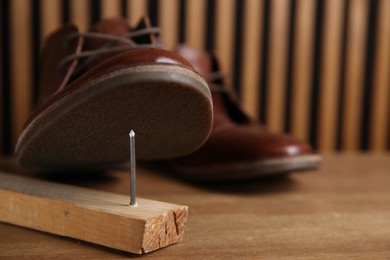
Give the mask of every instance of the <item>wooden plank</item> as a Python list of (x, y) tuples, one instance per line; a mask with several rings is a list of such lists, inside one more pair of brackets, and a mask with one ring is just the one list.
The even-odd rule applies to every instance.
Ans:
[(90, 15), (89, 6), (90, 1), (88, 0), (71, 0), (71, 18), (72, 22), (78, 26), (81, 31), (85, 31), (88, 30), (89, 26), (89, 20)]
[(173, 204), (138, 198), (136, 206), (129, 206), (129, 197), (122, 195), (30, 179), (22, 177), (0, 173), (0, 221), (34, 229), (62, 236), (74, 238), (125, 251), (140, 254), (149, 252), (182, 241), (188, 211), (187, 207)]
[(390, 15), (389, 17), (390, 4), (390, 0), (381, 0), (379, 3), (379, 11), (377, 19), (377, 31), (376, 52), (374, 70), (374, 76), (372, 85), (373, 89), (372, 102), (372, 110), (371, 114), (372, 122), (370, 126), (370, 149), (371, 149), (377, 152), (383, 152), (386, 150), (389, 140), (390, 130), (389, 126), (390, 108), (389, 104), (390, 102), (390, 49)]
[(244, 26), (242, 50), (243, 56), (241, 72), (242, 73), (241, 86), (243, 106), (244, 110), (253, 118), (258, 118), (258, 110), (260, 103), (259, 104), (260, 97), (259, 84), (260, 76), (259, 78), (262, 44), (261, 34), (263, 26), (263, 20), (262, 18), (264, 1), (254, 0), (249, 0), (245, 2), (244, 19)]
[(13, 128), (12, 139), (12, 144), (15, 144), (18, 136), (21, 132), (23, 127), (29, 116), (32, 108), (32, 103), (31, 54), (32, 50), (31, 45), (31, 18), (30, 12), (31, 8), (31, 1), (20, 0), (10, 1), (11, 7), (11, 67), (11, 80), (12, 84), (11, 88), (12, 130)]
[(321, 57), (321, 78), (319, 94), (320, 98), (319, 102), (318, 141), (318, 149), (325, 152), (334, 150), (336, 137), (337, 123), (338, 94), (340, 74), (340, 57), (342, 45), (342, 32), (343, 12), (345, 1), (343, 0), (329, 0), (324, 2), (325, 6), (323, 22), (324, 24)]
[(120, 15), (120, 0), (102, 0), (101, 4), (102, 8), (102, 18), (106, 18), (119, 17)]
[(159, 24), (161, 28), (162, 32), (162, 37), (164, 45), (164, 48), (171, 50), (175, 48), (178, 42), (178, 33), (179, 19), (178, 15), (179, 5), (179, 0), (160, 0), (159, 5), (160, 8), (159, 12)]
[(288, 37), (290, 5), (291, 1), (279, 0), (270, 1), (271, 6), (270, 9), (270, 27), (269, 46), (270, 46), (268, 63), (269, 71), (267, 86), (267, 98), (266, 105), (267, 109), (266, 114), (267, 127), (273, 131), (279, 132), (283, 131), (284, 113), (285, 101), (284, 103), (287, 66)]
[(43, 0), (41, 3), (41, 11), (42, 15), (41, 30), (42, 31), (41, 36), (41, 46), (42, 48), (45, 43), (45, 41), (49, 34), (56, 30), (61, 26), (60, 13), (61, 4), (60, 0)]
[(205, 31), (204, 33), (206, 17), (205, 13), (206, 1), (204, 0), (188, 0), (186, 6), (186, 11), (185, 9), (186, 15), (186, 37), (185, 41), (190, 45), (196, 48), (200, 49), (204, 48), (204, 42)]
[(360, 131), (362, 108), (362, 95), (364, 79), (364, 74), (367, 34), (368, 4), (368, 0), (355, 0), (350, 2), (348, 12), (349, 10), (349, 16), (347, 33), (346, 54), (346, 60), (344, 98), (343, 117), (341, 139), (342, 149), (348, 151), (353, 151), (359, 149)]
[(292, 134), (302, 140), (308, 140), (308, 139), (310, 104), (310, 99), (312, 76), (312, 60), (314, 32), (314, 22), (316, 2), (311, 0), (298, 0), (296, 3), (295, 30), (294, 51), (294, 57), (292, 69), (292, 115), (291, 126)]
[(129, 18), (130, 19), (128, 19), (131, 26), (135, 26), (139, 21), (139, 20), (147, 14), (147, 1), (143, 0), (126, 0), (128, 1), (127, 10), (127, 14)]
[(235, 4), (234, 0), (217, 0), (216, 5), (216, 14), (215, 47), (215, 52), (220, 64), (221, 70), (227, 77), (227, 86), (230, 86), (229, 81), (233, 74), (233, 68), (232, 64), (234, 39), (233, 39), (235, 27), (234, 15), (235, 9)]

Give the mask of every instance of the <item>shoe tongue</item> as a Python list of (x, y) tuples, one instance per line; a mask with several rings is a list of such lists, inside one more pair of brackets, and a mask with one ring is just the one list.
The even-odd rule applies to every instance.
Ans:
[[(128, 24), (127, 20), (123, 18), (114, 18), (103, 20), (95, 24), (90, 28), (90, 32), (121, 36), (132, 31), (135, 31), (143, 29), (150, 28), (151, 24), (148, 17), (143, 17), (135, 27), (131, 28)], [(94, 38), (89, 38), (91, 39), (86, 39), (85, 46), (84, 50), (89, 50), (101, 48), (104, 48), (107, 43), (107, 40)], [(144, 35), (132, 38), (133, 41), (139, 44), (156, 44), (156, 37), (152, 34), (148, 35)], [(125, 44), (120, 42), (115, 42), (110, 46), (117, 46)]]
[(197, 72), (207, 80), (212, 72), (214, 72), (213, 67), (212, 57), (206, 52), (202, 50), (194, 48), (191, 47), (183, 44), (176, 48), (175, 52), (183, 57), (191, 63), (194, 67)]
[[(109, 19), (103, 20), (95, 24), (90, 28), (90, 32), (98, 33), (107, 34), (118, 36), (124, 35), (125, 34), (129, 32), (130, 28), (128, 25), (127, 21), (123, 18), (113, 18)], [(105, 45), (107, 44), (107, 40), (103, 39), (95, 38), (87, 38), (85, 41), (84, 50), (91, 50), (101, 48)]]
[(111, 19), (106, 19), (99, 22), (93, 25), (92, 26), (90, 30), (92, 32), (96, 32), (108, 34), (117, 35), (121, 35), (125, 33), (130, 29), (127, 22), (124, 18), (109, 18)]

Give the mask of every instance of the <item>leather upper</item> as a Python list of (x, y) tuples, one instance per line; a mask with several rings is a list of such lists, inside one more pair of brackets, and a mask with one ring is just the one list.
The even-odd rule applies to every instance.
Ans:
[[(98, 49), (105, 48), (107, 44), (107, 40), (85, 38), (81, 36), (72, 38), (68, 37), (79, 32), (78, 28), (73, 25), (67, 25), (49, 36), (42, 54), (41, 65), (41, 77), (38, 101), (38, 105), (34, 112), (25, 125), (26, 126), (42, 111), (61, 98), (91, 80), (102, 75), (133, 66), (152, 64), (150, 65), (178, 65), (194, 70), (192, 65), (181, 56), (170, 51), (157, 48), (145, 48), (141, 47), (98, 55), (91, 60), (81, 71), (75, 73), (78, 67), (86, 60), (82, 58), (74, 60), (68, 63), (62, 68), (58, 66), (67, 56)], [(150, 21), (146, 18), (142, 19), (140, 23), (133, 29), (129, 27), (126, 20), (122, 18), (115, 18), (104, 20), (92, 26), (89, 32), (95, 32), (119, 36), (129, 32), (150, 27)], [(157, 43), (157, 39), (153, 34), (136, 37), (133, 40), (138, 43), (144, 43), (153, 44)], [(116, 45), (123, 45), (123, 43), (113, 43), (109, 46)]]
[[(211, 80), (210, 74), (219, 70), (217, 61), (214, 57), (203, 51), (183, 45), (177, 48), (176, 52), (181, 55), (192, 63), (197, 71), (204, 77), (209, 79), (209, 84), (212, 91), (212, 96), (214, 107), (214, 125), (210, 137), (203, 147), (191, 155), (177, 159), (175, 162), (185, 166), (200, 167), (205, 167), (213, 164), (264, 160), (272, 158), (281, 158), (293, 156), (297, 156), (314, 153), (310, 145), (287, 134), (273, 133), (257, 122), (249, 118), (243, 111), (234, 97), (223, 91), (216, 91), (224, 86), (222, 80)], [(218, 88), (213, 91), (216, 86)]]

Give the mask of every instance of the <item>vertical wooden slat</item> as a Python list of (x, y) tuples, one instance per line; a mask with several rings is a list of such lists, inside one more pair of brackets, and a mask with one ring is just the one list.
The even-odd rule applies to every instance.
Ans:
[(279, 0), (271, 0), (270, 20), (270, 34), (269, 43), (270, 49), (268, 65), (269, 67), (269, 73), (267, 85), (267, 112), (266, 116), (267, 120), (267, 125), (270, 130), (279, 132), (283, 130), (283, 120), (285, 88), (286, 79), (288, 40), (289, 18), (290, 5), (291, 1)]
[(30, 26), (31, 17), (30, 13), (31, 7), (31, 2), (23, 0), (13, 0), (11, 3), (11, 58), (12, 62), (11, 75), (12, 82), (11, 91), (11, 101), (13, 133), (12, 138), (12, 143), (15, 144), (16, 140), (22, 129), (24, 124), (29, 116), (32, 107), (31, 64), (31, 49)]
[(72, 22), (78, 26), (81, 31), (86, 31), (89, 27), (89, 20), (90, 15), (89, 4), (89, 0), (71, 0), (71, 18)]
[(322, 58), (321, 71), (321, 78), (319, 94), (320, 96), (319, 107), (318, 148), (323, 152), (331, 151), (335, 148), (337, 112), (338, 102), (338, 92), (340, 68), (340, 56), (342, 40), (342, 29), (344, 0), (325, 0), (324, 28), (321, 54)]
[(260, 51), (262, 50), (261, 32), (263, 20), (262, 21), (263, 7), (263, 1), (255, 0), (247, 0), (245, 7), (244, 26), (242, 51), (243, 55), (242, 68), (242, 90), (241, 88), (242, 94), (243, 107), (250, 117), (258, 118), (259, 96), (259, 91), (258, 87), (260, 66), (261, 55)]
[(216, 15), (215, 48), (215, 52), (220, 62), (221, 69), (224, 74), (226, 74), (230, 79), (233, 74), (232, 64), (233, 50), (234, 38), (233, 40), (235, 23), (234, 18), (235, 4), (234, 0), (217, 0), (216, 5)]
[(106, 18), (119, 17), (120, 15), (120, 4), (121, 6), (120, 0), (102, 0), (101, 5), (102, 3), (102, 18)]
[(145, 0), (128, 0), (128, 2), (127, 9), (128, 7), (127, 13), (129, 18), (129, 22), (131, 26), (134, 26), (139, 22), (140, 18), (141, 18), (147, 14), (147, 1)]
[(44, 41), (48, 35), (60, 27), (61, 23), (60, 6), (61, 3), (60, 0), (43, 0), (41, 3), (41, 18), (42, 16), (41, 30), (42, 34), (41, 35), (41, 46), (43, 46), (44, 42)]
[(341, 141), (343, 150), (350, 151), (356, 150), (359, 146), (362, 100), (362, 91), (364, 79), (364, 60), (367, 40), (366, 38), (367, 32), (368, 0), (350, 0), (346, 51), (346, 76), (344, 98), (343, 118), (342, 127), (342, 136)]
[(390, 0), (381, 0), (379, 3), (379, 12), (377, 18), (377, 30), (376, 53), (374, 69), (372, 104), (372, 122), (370, 130), (370, 148), (376, 151), (383, 151), (385, 150), (389, 140), (390, 131), (389, 127), (390, 99), (390, 17), (389, 13), (390, 7)]
[(310, 106), (310, 91), (312, 76), (312, 62), (314, 25), (315, 9), (315, 1), (311, 0), (297, 0), (296, 4), (295, 27), (294, 50), (293, 48), (294, 56), (292, 71), (292, 105), (292, 114), (291, 127), (293, 135), (303, 140), (308, 140), (308, 129)]
[(206, 18), (205, 13), (206, 0), (188, 0), (186, 7), (186, 37), (185, 41), (192, 46), (198, 48), (203, 48), (204, 41), (204, 37), (205, 33), (204, 32)]
[(162, 32), (162, 36), (164, 47), (171, 50), (174, 49), (177, 44), (178, 40), (179, 20), (178, 12), (179, 8), (179, 0), (160, 0), (159, 5), (160, 9), (159, 12), (159, 24), (161, 28)]

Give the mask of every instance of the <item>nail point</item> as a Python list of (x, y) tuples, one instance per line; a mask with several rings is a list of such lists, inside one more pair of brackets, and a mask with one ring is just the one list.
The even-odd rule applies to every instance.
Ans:
[(135, 133), (132, 129), (129, 133), (130, 138), (131, 137), (134, 137), (135, 135)]

